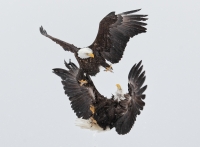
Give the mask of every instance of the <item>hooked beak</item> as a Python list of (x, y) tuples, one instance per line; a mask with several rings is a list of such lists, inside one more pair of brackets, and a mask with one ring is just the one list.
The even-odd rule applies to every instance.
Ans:
[(87, 54), (92, 58), (94, 58), (94, 54), (92, 53)]
[(120, 84), (116, 84), (118, 90), (122, 90)]

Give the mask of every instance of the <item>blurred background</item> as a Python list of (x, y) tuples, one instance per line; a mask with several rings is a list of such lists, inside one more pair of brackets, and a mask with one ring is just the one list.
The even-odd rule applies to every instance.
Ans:
[[(146, 0), (140, 1), (132, 0), (120, 1), (110, 0), (111, 1), (103, 0), (99, 1), (95, 0), (41, 0), (39, 1), (11, 0), (0, 2), (0, 77), (0, 147), (7, 147), (78, 147), (82, 146), (93, 147), (127, 147), (132, 146), (147, 147), (151, 146), (158, 147), (175, 147), (179, 146), (184, 147), (198, 147), (200, 143), (199, 137), (200, 135), (200, 107), (199, 93), (200, 83), (200, 70), (199, 66), (200, 60), (199, 41), (200, 27), (200, 3), (196, 0), (191, 1), (171, 0), (158, 1), (154, 0), (150, 1)], [(114, 73), (103, 72), (92, 78), (100, 93), (108, 97), (115, 93), (117, 83), (121, 84), (124, 92), (128, 91), (127, 84), (128, 80), (127, 76), (129, 71), (134, 64), (142, 60), (147, 78), (145, 84), (149, 85), (146, 91), (146, 105), (144, 109), (137, 119), (131, 131), (126, 135), (119, 135), (113, 130), (101, 133), (96, 133), (93, 131), (81, 129), (74, 124), (76, 117), (70, 106), (68, 98), (64, 93), (60, 78), (52, 73), (52, 68), (64, 68), (64, 58), (67, 62), (70, 58), (73, 62), (78, 63), (72, 53), (64, 51), (60, 46), (40, 34), (39, 29), (41, 25), (47, 30), (48, 34), (73, 44), (78, 47), (85, 47), (91, 44), (94, 40), (97, 33), (100, 20), (113, 10), (117, 13), (141, 8), (143, 9), (136, 14), (148, 14), (147, 29), (147, 33), (141, 34), (136, 36), (130, 40), (127, 46), (122, 59), (118, 64), (113, 65)]]

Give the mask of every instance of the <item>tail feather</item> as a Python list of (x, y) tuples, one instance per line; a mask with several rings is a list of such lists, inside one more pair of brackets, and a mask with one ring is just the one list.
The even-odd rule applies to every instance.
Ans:
[(88, 129), (94, 131), (101, 132), (110, 130), (110, 128), (106, 128), (106, 130), (105, 130), (98, 125), (99, 124), (93, 123), (91, 119), (89, 119), (85, 120), (87, 119), (77, 118), (75, 122), (75, 125), (78, 126), (83, 129)]

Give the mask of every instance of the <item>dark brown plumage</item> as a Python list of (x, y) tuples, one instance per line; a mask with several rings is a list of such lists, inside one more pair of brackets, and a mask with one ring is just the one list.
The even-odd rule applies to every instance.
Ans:
[[(89, 119), (91, 118), (95, 120), (98, 125), (105, 130), (107, 128), (111, 128), (115, 127), (118, 134), (124, 134), (128, 133), (131, 129), (136, 119), (137, 115), (139, 115), (145, 104), (143, 100), (146, 96), (142, 93), (146, 90), (147, 86), (142, 86), (145, 80), (145, 73), (142, 69), (141, 62), (133, 66), (130, 71), (128, 77), (128, 93), (124, 94), (118, 89), (117, 93), (109, 99), (100, 94), (91, 80), (90, 76), (86, 75), (85, 78), (88, 82), (85, 86), (80, 86), (77, 80), (78, 73), (84, 72), (80, 70), (75, 64), (71, 62), (68, 63), (64, 62), (68, 70), (61, 69), (59, 68), (53, 69), (53, 72), (62, 78), (62, 83), (64, 87), (65, 92), (68, 96), (71, 102), (71, 106), (78, 118)], [(95, 109), (91, 110), (91, 106)]]
[(95, 58), (89, 58), (83, 59), (78, 56), (78, 52), (81, 48), (78, 48), (73, 45), (53, 37), (47, 34), (47, 32), (42, 28), (44, 27), (40, 27), (40, 30), (41, 34), (49, 38), (63, 47), (65, 51), (71, 51), (75, 56), (80, 66), (84, 73), (88, 73), (87, 74), (92, 76), (96, 75), (99, 71), (99, 66), (104, 66), (102, 67), (107, 68), (111, 66), (106, 62), (106, 60), (111, 62), (112, 63), (118, 63), (122, 57), (123, 55), (124, 50), (130, 38), (138, 34), (146, 32), (146, 28), (144, 26), (147, 24), (140, 21), (145, 21), (147, 20), (146, 15), (137, 15), (131, 14), (137, 12), (141, 9), (135, 10), (126, 12), (119, 14), (116, 15), (114, 11), (110, 13), (102, 19), (99, 25), (99, 30), (95, 40), (94, 41), (88, 48), (89, 48), (93, 51), (94, 57)]

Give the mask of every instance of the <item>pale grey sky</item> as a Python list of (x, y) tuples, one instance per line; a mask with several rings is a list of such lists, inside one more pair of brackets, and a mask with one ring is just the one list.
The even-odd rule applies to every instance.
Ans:
[[(196, 0), (191, 1), (171, 0), (158, 1), (154, 0), (150, 1), (122, 0), (103, 0), (99, 1), (95, 0), (41, 0), (39, 1), (12, 0), (0, 2), (0, 38), (1, 42), (0, 47), (0, 65), (1, 69), (0, 76), (0, 147), (78, 147), (82, 146), (93, 147), (127, 147), (131, 146), (148, 147), (189, 147), (187, 146), (198, 147), (200, 144), (200, 123), (199, 106), (200, 70), (199, 66), (200, 60), (200, 45), (199, 41), (200, 27), (200, 2)], [(127, 75), (132, 65), (143, 59), (144, 70), (145, 68), (147, 79), (145, 83), (148, 87), (145, 100), (146, 104), (140, 116), (138, 116), (134, 126), (129, 134), (122, 136), (118, 135), (114, 129), (107, 132), (94, 134), (94, 132), (87, 130), (83, 130), (73, 124), (76, 118), (71, 108), (70, 103), (63, 89), (59, 78), (53, 74), (51, 69), (60, 67), (64, 68), (63, 60), (71, 60), (77, 63), (72, 53), (66, 52), (58, 45), (43, 36), (39, 32), (39, 28), (42, 24), (49, 34), (73, 44), (79, 47), (84, 47), (90, 45), (95, 39), (98, 29), (99, 21), (112, 10), (118, 13), (139, 8), (143, 9), (137, 14), (149, 14), (148, 19), (147, 33), (139, 35), (130, 40), (127, 46), (122, 60), (117, 64), (113, 65), (114, 73), (106, 73), (102, 71), (97, 76), (92, 78), (100, 92), (104, 95), (110, 97), (116, 90), (115, 83), (120, 83), (126, 93), (127, 90)]]

